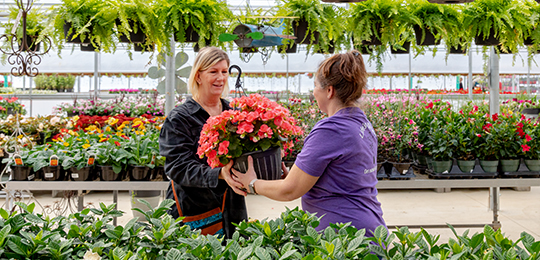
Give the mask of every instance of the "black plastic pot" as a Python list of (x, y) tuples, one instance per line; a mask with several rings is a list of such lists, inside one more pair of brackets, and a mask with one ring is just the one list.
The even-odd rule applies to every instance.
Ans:
[[(119, 41), (125, 43), (131, 43), (129, 42), (136, 43), (140, 43), (145, 41), (146, 36), (140, 27), (136, 28), (138, 29), (136, 33), (134, 32), (134, 28), (137, 26), (133, 20), (128, 20), (129, 27), (130, 27), (132, 31), (130, 32), (129, 33), (129, 39), (125, 34), (119, 35)], [(119, 26), (121, 22), (118, 19), (116, 22), (117, 26)]]
[(288, 43), (287, 45), (282, 45), (278, 46), (279, 51), (280, 53), (284, 51), (286, 53), (296, 53), (297, 51), (297, 45), (295, 42), (292, 47), (289, 47)]
[(177, 42), (190, 42), (195, 43), (193, 42), (198, 42), (200, 38), (199, 34), (195, 31), (192, 25), (189, 25), (185, 30), (185, 35), (184, 33), (185, 38), (184, 40), (180, 39), (176, 30), (174, 33), (174, 40)]
[(104, 181), (118, 181), (122, 180), (122, 172), (118, 173), (119, 174), (115, 173), (112, 166), (98, 166), (99, 171), (101, 180)]
[(256, 53), (258, 52), (258, 48), (254, 47), (249, 48), (249, 47), (247, 48), (239, 48), (240, 53)]
[[(413, 28), (415, 32), (415, 36), (417, 45), (425, 46), (430, 45), (437, 45), (440, 43), (440, 39), (436, 41), (434, 34), (427, 28), (423, 28), (423, 29), (419, 26), (414, 24)], [(422, 30), (425, 34), (425, 36), (423, 41), (422, 42), (422, 37), (423, 35)]]
[[(74, 30), (70, 33), (69, 31), (72, 26), (72, 24), (68, 22), (65, 22), (63, 26), (65, 38), (66, 38), (66, 42), (71, 43), (86, 43), (90, 43), (90, 40), (88, 36), (85, 38), (84, 42), (83, 41), (82, 42), (79, 34), (77, 37), (73, 37), (75, 34)], [(93, 27), (89, 25), (88, 30), (91, 32), (93, 29)]]
[(95, 177), (94, 171), (94, 167), (90, 166), (89, 166), (79, 169), (79, 170), (75, 167), (71, 167), (69, 170), (69, 177), (74, 181), (93, 181)]
[(358, 45), (355, 47), (360, 53), (365, 54), (372, 54), (374, 50), (373, 46), (369, 45)]
[(526, 46), (529, 46), (534, 45), (534, 42), (531, 36), (527, 36), (529, 37), (524, 38), (524, 43), (522, 43)]
[(41, 169), (43, 177), (43, 180), (48, 181), (60, 181), (64, 180), (64, 172), (62, 167), (60, 166), (46, 166)]
[(395, 48), (392, 45), (391, 49), (391, 53), (394, 54), (408, 54), (410, 50), (410, 42), (405, 42), (402, 47), (404, 48), (404, 50)]
[(252, 156), (253, 160), (254, 168), (258, 179), (271, 180), (276, 180), (280, 179), (282, 174), (281, 165), (281, 149), (278, 147), (272, 147), (264, 151), (257, 151), (246, 153), (236, 159), (233, 165), (233, 168), (241, 172), (245, 173), (248, 168), (248, 156)]
[(150, 178), (151, 174), (151, 170), (149, 167), (145, 166), (139, 166), (131, 165), (130, 168), (129, 172), (129, 176), (131, 181), (148, 181)]
[(537, 117), (540, 113), (540, 109), (536, 108), (525, 108), (523, 109), (522, 109), (521, 113), (524, 114), (536, 115)]
[(495, 32), (493, 28), (491, 28), (490, 31), (490, 33), (488, 37), (484, 38), (484, 34), (480, 33), (475, 37), (475, 41), (476, 45), (483, 45), (488, 46), (493, 45), (497, 45), (501, 42), (495, 36)]
[(330, 41), (328, 48), (328, 50), (327, 51), (323, 51), (322, 49), (317, 50), (316, 52), (322, 54), (333, 54), (335, 51), (335, 47), (333, 41)]
[(35, 179), (35, 175), (33, 171), (32, 172), (32, 167), (26, 166), (18, 166), (14, 165), (16, 166), (11, 166), (11, 180), (16, 181), (31, 181)]
[(461, 46), (456, 47), (452, 46), (451, 48), (450, 46), (449, 53), (452, 54), (466, 54), (467, 52), (467, 48), (465, 47), (462, 48)]
[[(294, 34), (297, 38), (295, 39), (295, 43), (300, 44), (318, 44), (319, 40), (320, 33), (317, 31), (310, 31), (309, 35), (307, 32), (308, 30), (308, 22), (304, 20), (294, 20), (293, 22), (293, 26)], [(313, 39), (312, 41), (312, 37), (313, 35)]]
[(152, 170), (152, 175), (150, 179), (158, 179), (160, 175), (164, 182), (165, 181), (169, 181), (168, 177), (165, 174), (164, 167), (162, 166), (158, 166), (153, 169)]
[(19, 41), (19, 50), (22, 51), (27, 51), (38, 52), (40, 49), (40, 43), (35, 44), (35, 39), (38, 39), (28, 35), (26, 37), (26, 48), (23, 48), (22, 43), (22, 41)]

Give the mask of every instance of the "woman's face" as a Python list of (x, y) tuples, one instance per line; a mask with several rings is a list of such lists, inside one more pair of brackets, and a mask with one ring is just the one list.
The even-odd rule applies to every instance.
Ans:
[(325, 113), (327, 113), (327, 108), (328, 100), (326, 90), (321, 87), (319, 81), (316, 79), (314, 82), (314, 87), (313, 94), (316, 100), (320, 110)]
[(226, 60), (222, 60), (213, 66), (208, 69), (204, 71), (199, 72), (197, 76), (197, 81), (199, 85), (199, 94), (206, 97), (213, 96), (221, 96), (221, 95), (225, 88), (225, 85), (228, 79), (228, 64)]

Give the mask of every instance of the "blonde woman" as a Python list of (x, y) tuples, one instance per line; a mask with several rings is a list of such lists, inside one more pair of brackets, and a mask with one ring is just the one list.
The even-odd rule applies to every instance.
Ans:
[(229, 169), (232, 163), (226, 167), (213, 169), (207, 164), (206, 159), (200, 159), (197, 155), (198, 140), (203, 126), (209, 117), (219, 115), (222, 111), (230, 109), (228, 102), (221, 97), (228, 92), (228, 69), (231, 64), (227, 54), (219, 48), (213, 47), (207, 47), (200, 50), (195, 59), (188, 83), (192, 96), (183, 104), (172, 110), (168, 116), (161, 131), (159, 140), (160, 148), (160, 154), (166, 158), (165, 171), (171, 182), (167, 194), (167, 198), (177, 201), (169, 213), (174, 217), (182, 216), (186, 217), (183, 222), (195, 229), (201, 229), (203, 234), (218, 234), (230, 238), (234, 232), (235, 226), (231, 223), (237, 223), (247, 219), (247, 212), (244, 197), (235, 193), (234, 187), (241, 187), (241, 185), (232, 179)]

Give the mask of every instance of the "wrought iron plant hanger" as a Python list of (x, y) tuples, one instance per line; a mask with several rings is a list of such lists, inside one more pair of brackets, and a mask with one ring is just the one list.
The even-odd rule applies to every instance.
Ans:
[[(50, 39), (48, 36), (30, 35), (27, 34), (27, 15), (30, 11), (34, 3), (34, 0), (15, 0), (19, 10), (19, 13), (13, 27), (12, 31), (0, 36), (0, 42), (5, 43), (0, 46), (0, 51), (7, 56), (8, 63), (13, 66), (10, 73), (14, 76), (23, 76), (36, 77), (40, 72), (36, 66), (40, 64), (42, 59), (41, 56), (49, 52), (52, 44)], [(18, 25), (22, 22), (22, 37), (18, 38), (16, 33)], [(43, 42), (44, 44), (43, 52), (40, 52), (40, 43)], [(8, 46), (6, 50), (4, 46)]]

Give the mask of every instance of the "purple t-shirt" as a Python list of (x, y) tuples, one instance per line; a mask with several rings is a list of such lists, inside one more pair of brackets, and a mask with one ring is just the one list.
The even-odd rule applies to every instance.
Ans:
[(302, 198), (302, 207), (306, 212), (316, 213), (318, 217), (323, 216), (317, 231), (323, 230), (331, 223), (342, 223), (353, 222), (350, 224), (358, 229), (365, 228), (367, 236), (380, 225), (385, 225), (381, 206), (376, 197), (378, 193), (376, 188), (377, 180), (376, 175), (377, 139), (372, 126), (362, 110), (356, 107), (342, 109), (332, 116), (319, 121), (306, 138), (303, 147), (294, 164), (308, 174), (319, 178), (315, 185)]

